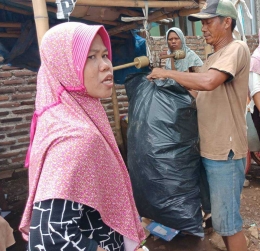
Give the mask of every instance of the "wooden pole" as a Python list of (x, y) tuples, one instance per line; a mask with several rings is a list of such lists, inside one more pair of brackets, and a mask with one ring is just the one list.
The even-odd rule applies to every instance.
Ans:
[(37, 34), (38, 42), (39, 47), (40, 47), (41, 41), (43, 36), (49, 28), (49, 22), (47, 9), (46, 2), (45, 0), (32, 0), (34, 15), (35, 22)]
[[(108, 0), (104, 0), (100, 1), (96, 0), (77, 0), (77, 5), (97, 6), (108, 7), (136, 7), (143, 8), (147, 5), (145, 4), (148, 3), (148, 7), (153, 8), (173, 8), (192, 7), (196, 7), (199, 5), (194, 1), (150, 1), (134, 0), (136, 1), (130, 0), (112, 0), (114, 1)], [(46, 0), (46, 2), (56, 3), (55, 2), (56, 0)]]
[(118, 102), (115, 85), (114, 83), (112, 90), (112, 101), (114, 117), (115, 125), (115, 130), (116, 134), (115, 138), (122, 156), (125, 162), (126, 162), (126, 154), (123, 140), (120, 121), (120, 116)]

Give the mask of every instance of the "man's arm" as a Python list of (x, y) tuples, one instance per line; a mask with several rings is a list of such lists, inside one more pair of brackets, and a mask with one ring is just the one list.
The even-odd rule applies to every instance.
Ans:
[(152, 73), (147, 76), (148, 79), (151, 80), (158, 78), (169, 78), (174, 79), (174, 80), (188, 89), (190, 89), (202, 91), (211, 91), (218, 87), (220, 85), (224, 83), (231, 76), (227, 73), (225, 73), (217, 70), (211, 69), (209, 70), (205, 73), (192, 73), (180, 72), (172, 70), (167, 70), (159, 68), (154, 68), (152, 72)]

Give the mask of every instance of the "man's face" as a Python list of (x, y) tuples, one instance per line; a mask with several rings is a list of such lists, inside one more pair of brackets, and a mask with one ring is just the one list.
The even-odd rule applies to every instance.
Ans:
[(205, 36), (206, 43), (211, 45), (214, 46), (216, 45), (224, 39), (226, 35), (225, 23), (226, 25), (225, 19), (223, 20), (218, 17), (214, 17), (212, 18), (207, 19), (203, 19), (201, 20), (202, 24), (202, 30), (204, 38)]
[(176, 50), (180, 50), (182, 47), (182, 43), (180, 38), (179, 37), (175, 32), (171, 31), (168, 35), (168, 40), (167, 38), (168, 46), (168, 47), (170, 50), (172, 52)]
[(93, 41), (88, 54), (84, 71), (84, 84), (86, 88), (88, 95), (97, 98), (106, 98), (112, 95), (113, 80), (113, 73), (112, 64), (108, 57), (108, 51), (103, 42), (99, 34), (97, 34)]

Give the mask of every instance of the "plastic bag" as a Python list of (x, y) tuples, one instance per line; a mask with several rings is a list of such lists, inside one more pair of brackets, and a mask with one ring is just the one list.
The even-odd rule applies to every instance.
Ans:
[(168, 227), (187, 232), (202, 237), (204, 236), (202, 225), (202, 217), (200, 196), (199, 189), (199, 180), (201, 163), (199, 151), (199, 145), (196, 104), (194, 99), (187, 90), (171, 79), (150, 81), (146, 78), (147, 74), (143, 73), (139, 73), (127, 76), (125, 86), (129, 102), (128, 118), (127, 149), (128, 155), (127, 162), (135, 200), (140, 216), (149, 218)]

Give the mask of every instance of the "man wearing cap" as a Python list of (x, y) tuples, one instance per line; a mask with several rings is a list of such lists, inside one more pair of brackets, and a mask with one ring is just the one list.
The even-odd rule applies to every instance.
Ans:
[(237, 13), (235, 8), (230, 0), (210, 0), (205, 3), (200, 13), (190, 15), (188, 18), (191, 21), (201, 21), (203, 34), (207, 43), (213, 46), (215, 52), (210, 54), (201, 69), (199, 73), (188, 73), (156, 68), (146, 77), (151, 80), (158, 78), (171, 78), (188, 89), (199, 91), (197, 98), (198, 119), (200, 139), (200, 149), (202, 160), (206, 170), (210, 188), (210, 194), (213, 226), (216, 232), (222, 236), (228, 251), (246, 251), (247, 247), (245, 237), (242, 231), (242, 219), (240, 213), (240, 197), (245, 177), (244, 173), (246, 156), (248, 147), (247, 143), (245, 113), (248, 89), (248, 83), (250, 60), (250, 53), (246, 43), (233, 39), (232, 32), (236, 25)]

